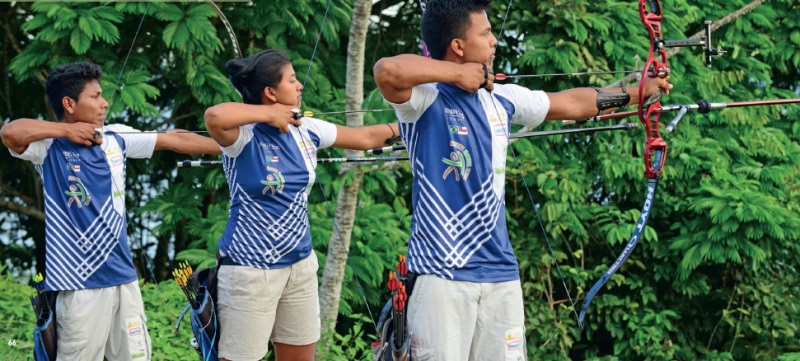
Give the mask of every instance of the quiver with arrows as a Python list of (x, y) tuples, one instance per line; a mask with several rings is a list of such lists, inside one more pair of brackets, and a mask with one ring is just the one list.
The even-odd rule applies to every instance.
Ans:
[(202, 361), (219, 361), (218, 348), (220, 336), (220, 326), (216, 315), (217, 289), (217, 275), (218, 267), (212, 268), (206, 268), (193, 272), (189, 266), (185, 264), (174, 271), (175, 280), (181, 287), (189, 302), (178, 318), (174, 330), (176, 336), (183, 317), (188, 313), (194, 337), (191, 340), (191, 345)]
[(390, 270), (389, 275), (388, 287), (391, 293), (391, 297), (384, 307), (382, 311), (377, 325), (380, 339), (372, 344), (373, 361), (411, 361), (410, 339), (407, 327), (407, 303), (413, 289), (416, 275), (407, 271), (405, 256), (400, 256), (396, 272)]
[[(33, 333), (34, 339), (34, 360), (39, 361), (55, 361), (57, 354), (57, 340), (55, 311), (56, 307), (57, 291), (44, 291), (37, 286), (37, 295), (31, 298), (32, 304), (37, 318)], [(43, 289), (43, 282), (38, 282), (41, 283)]]

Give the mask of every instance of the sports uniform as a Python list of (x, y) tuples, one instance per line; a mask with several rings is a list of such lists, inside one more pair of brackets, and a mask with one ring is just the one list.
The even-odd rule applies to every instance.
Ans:
[(403, 104), (392, 104), (398, 115), (401, 135), (408, 150), (414, 182), (412, 197), (413, 212), (409, 242), (408, 265), (411, 272), (419, 274), (409, 304), (408, 319), (412, 342), (412, 357), (416, 360), (473, 360), (524, 359), (524, 315), (518, 265), (509, 240), (505, 217), (505, 167), (508, 143), (509, 122), (535, 127), (543, 121), (549, 108), (549, 99), (544, 92), (530, 90), (514, 85), (495, 84), (492, 94), (483, 89), (474, 94), (448, 83), (431, 83), (413, 87), (410, 99)]
[(218, 278), (218, 313), (222, 331), (219, 349), (221, 359), (258, 359), (268, 352), (268, 340), (291, 345), (306, 345), (316, 342), (320, 338), (319, 305), (317, 286), (317, 258), (313, 252), (307, 210), (307, 198), (315, 179), (317, 150), (331, 146), (336, 139), (336, 125), (312, 118), (303, 118), (302, 127), (291, 126), (289, 134), (267, 124), (249, 124), (240, 127), (239, 138), (230, 146), (222, 147), (224, 168), (230, 189), (231, 200), (230, 217), (225, 231), (218, 245), (223, 259)]
[(103, 127), (104, 137), (101, 145), (87, 147), (62, 138), (43, 139), (30, 144), (22, 154), (10, 153), (14, 156), (32, 162), (42, 179), (44, 194), (46, 241), (46, 267), (45, 290), (60, 291), (56, 303), (58, 360), (102, 360), (104, 356), (110, 360), (150, 360), (151, 348), (141, 296), (126, 233), (125, 200), (125, 166), (127, 158), (148, 158), (152, 156), (157, 138), (156, 133), (141, 133), (128, 126), (115, 124)]

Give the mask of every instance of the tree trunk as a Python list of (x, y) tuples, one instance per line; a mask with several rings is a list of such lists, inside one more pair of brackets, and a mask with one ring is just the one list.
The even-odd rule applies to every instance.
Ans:
[[(340, 176), (350, 171), (356, 172), (352, 182), (343, 186), (339, 191), (337, 199), (334, 224), (328, 247), (327, 259), (324, 269), (320, 289), (320, 308), (321, 332), (324, 336), (329, 330), (335, 329), (338, 313), (343, 279), (357, 204), (357, 200), (363, 174), (360, 170), (349, 163), (343, 163), (340, 172)], [(353, 12), (350, 31), (346, 76), (346, 110), (360, 110), (364, 98), (363, 85), (366, 35), (369, 23), (369, 17), (372, 6), (372, 0), (356, 0), (353, 6)], [(363, 113), (352, 113), (347, 115), (347, 127), (357, 127), (363, 125)], [(317, 356), (317, 360), (323, 360), (328, 350), (331, 339), (327, 338), (320, 346)], [(345, 157), (364, 156), (361, 151), (345, 151)]]

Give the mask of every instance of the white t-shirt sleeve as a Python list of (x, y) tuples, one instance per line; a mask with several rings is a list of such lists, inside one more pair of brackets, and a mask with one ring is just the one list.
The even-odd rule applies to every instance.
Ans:
[(302, 119), (302, 126), (306, 128), (309, 133), (312, 133), (318, 137), (319, 141), (317, 148), (320, 149), (331, 147), (336, 140), (337, 134), (336, 125), (320, 119), (306, 117)]
[(131, 158), (151, 158), (157, 141), (158, 134), (155, 132), (144, 132), (122, 124), (111, 124), (105, 127), (105, 130), (123, 134), (117, 134), (125, 140), (126, 157)]
[(249, 124), (238, 127), (240, 131), (238, 139), (234, 143), (229, 146), (225, 147), (220, 147), (223, 154), (228, 157), (233, 158), (237, 157), (242, 151), (247, 144), (252, 140), (253, 136), (253, 124)]
[(51, 145), (53, 141), (52, 139), (44, 139), (42, 140), (36, 141), (28, 145), (27, 149), (21, 154), (18, 154), (13, 151), (14, 150), (8, 149), (12, 156), (25, 160), (30, 161), (35, 164), (42, 165), (47, 155), (48, 150)]
[(398, 104), (386, 100), (396, 111), (398, 117), (398, 121), (402, 123), (413, 123), (420, 119), (421, 115), (431, 106), (438, 96), (439, 91), (436, 87), (436, 83), (429, 83), (415, 86), (411, 90), (411, 96), (409, 100), (404, 103)]
[(507, 99), (515, 108), (511, 121), (513, 123), (531, 127), (535, 127), (543, 122), (549, 110), (550, 104), (549, 98), (545, 92), (532, 90), (513, 84), (495, 84), (493, 95)]

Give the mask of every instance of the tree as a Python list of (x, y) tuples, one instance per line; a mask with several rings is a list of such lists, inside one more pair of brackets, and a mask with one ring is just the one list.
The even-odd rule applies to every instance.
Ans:
[[(359, 191), (363, 175), (361, 170), (346, 163), (340, 168), (339, 175), (343, 176), (352, 170), (353, 174), (349, 178), (349, 182), (342, 187), (339, 191), (337, 200), (334, 225), (328, 245), (328, 250), (320, 287), (320, 307), (321, 331), (324, 335), (329, 330), (335, 329), (336, 321), (339, 311), (340, 296), (349, 247), (357, 205)], [(346, 97), (346, 111), (360, 110), (364, 96), (363, 86), (364, 72), (364, 59), (366, 39), (372, 0), (356, 0), (353, 7), (348, 45)], [(349, 113), (347, 117), (347, 127), (353, 127), (364, 126), (363, 113)], [(330, 346), (326, 343), (320, 343), (322, 353), (318, 352), (317, 359), (322, 361), (325, 357), (325, 349)], [(347, 150), (344, 156), (351, 157), (360, 156), (364, 152)]]
[[(526, 303), (527, 347), (530, 359), (790, 359), (797, 356), (797, 312), (800, 204), (798, 155), (800, 132), (797, 106), (728, 109), (704, 115), (689, 113), (674, 134), (664, 136), (671, 148), (646, 235), (632, 255), (591, 305), (586, 332), (579, 332), (520, 179), (527, 180), (571, 292), (579, 300), (620, 252), (638, 214), (643, 192), (640, 131), (564, 136), (517, 141), (512, 145), (521, 162), (519, 171), (509, 156), (506, 195), (508, 229), (518, 258)], [(19, 117), (52, 118), (44, 101), (42, 80), (55, 65), (75, 60), (95, 60), (107, 73), (102, 85), (108, 94), (115, 92), (111, 119), (139, 127), (202, 129), (202, 113), (208, 105), (239, 98), (221, 69), (234, 52), (214, 10), (201, 3), (120, 3), (116, 4), (0, 3), (3, 31), (0, 65), (8, 76), (0, 87), (0, 112), (6, 121)], [(327, 299), (323, 317), (339, 321), (328, 326), (327, 359), (365, 359), (374, 334), (364, 313), (386, 301), (385, 274), (404, 250), (409, 231), (411, 180), (407, 165), (354, 168), (323, 164), (318, 167), (318, 181), (337, 209), (335, 216), (343, 231), (341, 243), (321, 193), (313, 191), (308, 202), (315, 249), (324, 264), (341, 271), (342, 250), (349, 248), (349, 264), (341, 274), (341, 298), (334, 297), (338, 284), (323, 273), (320, 294)], [(584, 2), (555, 0), (513, 3), (497, 53), (498, 70), (521, 74), (634, 69), (649, 46), (633, 1)], [(670, 58), (675, 89), (663, 104), (687, 104), (703, 98), (719, 101), (796, 97), (800, 82), (800, 27), (795, 0), (774, 0), (720, 27), (714, 34), (715, 43), (729, 51), (708, 70), (696, 49), (686, 49)], [(216, 242), (227, 220), (228, 198), (224, 174), (215, 168), (174, 170), (176, 155), (163, 154), (149, 161), (129, 163), (127, 185), (134, 251), (142, 278), (151, 278), (141, 254), (149, 251), (159, 280), (166, 278), (174, 253), (197, 264), (213, 265)], [(317, 111), (385, 107), (373, 84), (370, 65), (379, 57), (419, 52), (419, 9), (416, 0), (379, 0), (356, 17), (354, 2), (334, 0), (303, 97), (306, 109)], [(286, 48), (299, 75), (308, 65), (326, 2), (257, 1), (250, 3), (220, 3), (238, 36), (246, 56), (267, 48)], [(0, 255), (15, 276), (28, 274), (43, 240), (40, 186), (31, 166), (0, 152), (5, 165), (0, 171), (0, 218), (4, 243)], [(683, 38), (700, 30), (704, 20), (720, 20), (754, 1), (704, 2), (678, 0), (663, 1), (665, 37)], [(619, 79), (612, 74), (582, 78), (554, 77), (519, 80), (523, 86), (550, 91), (585, 85), (605, 86)], [(180, 301), (174, 285), (161, 285), (162, 291), (143, 286), (149, 319), (163, 319)], [(349, 69), (347, 48), (364, 44), (363, 80), (356, 80), (359, 70)], [(153, 346), (178, 356), (191, 352), (166, 335)], [(363, 41), (348, 33), (365, 12), (371, 16)], [(508, 2), (493, 2), (489, 16), (497, 31)], [(146, 16), (118, 86), (117, 78), (141, 18)], [(0, 312), (10, 323), (29, 315), (6, 305)], [(373, 113), (364, 116), (365, 124), (392, 121), (392, 113)], [(171, 335), (168, 322), (153, 322), (152, 334)], [(352, 125), (356, 118), (330, 117), (333, 122)], [(9, 325), (9, 336), (18, 337), (24, 326)], [(171, 308), (164, 312), (158, 294), (163, 294)], [(364, 96), (348, 92), (362, 84)], [(548, 122), (542, 129), (556, 129), (563, 125)], [(355, 283), (354, 275), (361, 277), (364, 294)], [(15, 301), (26, 299), (15, 287)], [(341, 154), (331, 149), (322, 156)]]

